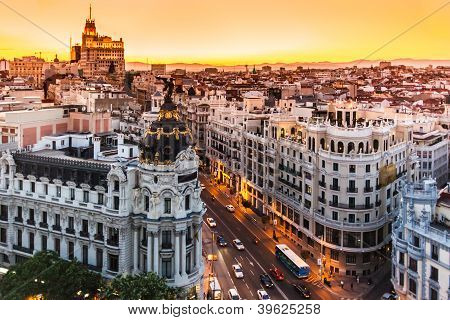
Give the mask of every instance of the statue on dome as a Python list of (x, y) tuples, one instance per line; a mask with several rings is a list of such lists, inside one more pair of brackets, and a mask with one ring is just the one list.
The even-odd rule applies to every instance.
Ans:
[(156, 79), (161, 80), (165, 83), (164, 91), (167, 91), (165, 97), (165, 102), (167, 103), (171, 103), (172, 101), (172, 97), (174, 86), (173, 80), (172, 78), (160, 77), (156, 77)]

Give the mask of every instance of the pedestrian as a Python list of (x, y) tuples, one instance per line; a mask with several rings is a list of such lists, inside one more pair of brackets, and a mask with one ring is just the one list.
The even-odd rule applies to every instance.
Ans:
[(344, 286), (344, 283), (341, 279), (340, 285), (341, 283), (341, 287), (343, 290)]
[(359, 276), (357, 276), (356, 280), (359, 285), (360, 280)]
[(353, 292), (353, 281), (351, 284), (351, 289)]

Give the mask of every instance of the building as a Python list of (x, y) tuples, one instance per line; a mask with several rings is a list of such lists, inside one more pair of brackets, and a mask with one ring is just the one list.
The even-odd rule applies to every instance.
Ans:
[(379, 68), (381, 69), (390, 68), (392, 65), (393, 64), (389, 61), (381, 61), (379, 64)]
[(211, 118), (208, 128), (207, 156), (210, 160), (212, 174), (219, 183), (224, 183), (256, 212), (277, 221), (277, 229), (300, 245), (311, 256), (319, 258), (322, 246), (324, 268), (330, 272), (354, 276), (366, 276), (376, 271), (382, 266), (389, 251), (391, 221), (400, 205), (399, 184), (400, 179), (414, 179), (414, 158), (412, 136), (412, 122), (379, 121), (363, 122), (358, 120), (356, 104), (346, 102), (333, 103), (328, 106), (328, 120), (316, 118), (303, 119), (286, 114), (267, 114), (244, 102), (253, 112), (228, 109)]
[(110, 74), (116, 74), (123, 77), (125, 72), (124, 45), (122, 38), (117, 41), (108, 36), (100, 36), (97, 32), (95, 22), (91, 15), (91, 10), (89, 19), (86, 19), (85, 27), (82, 35), (81, 52), (81, 56), (79, 61), (84, 77), (90, 78), (98, 76), (104, 76)]
[(1, 156), (0, 193), (0, 265), (9, 266), (29, 258), (36, 252), (42, 250), (52, 250), (65, 259), (76, 259), (107, 278), (111, 278), (124, 273), (154, 272), (167, 279), (168, 285), (183, 289), (188, 298), (203, 298), (202, 285), (203, 270), (202, 249), (202, 217), (206, 210), (200, 198), (201, 188), (198, 178), (199, 160), (191, 146), (190, 132), (180, 120), (176, 107), (169, 98), (161, 108), (160, 117), (146, 132), (139, 145), (125, 143), (123, 136), (118, 135), (116, 148), (106, 145), (104, 135), (82, 134), (68, 134), (56, 137), (45, 137), (31, 152), (5, 153)]
[(42, 84), (43, 68), (45, 61), (44, 59), (39, 58), (32, 56), (28, 56), (21, 58), (14, 58), (14, 60), (9, 63), (10, 70), (9, 71), (9, 75), (12, 77), (21, 77), (26, 81), (31, 83), (35, 87), (41, 88)]
[(151, 67), (151, 73), (154, 75), (165, 75), (167, 71), (166, 70), (166, 64), (152, 64)]
[(436, 184), (433, 179), (428, 179), (418, 183), (405, 185), (402, 189), (403, 204), (393, 228), (392, 237), (392, 273), (391, 280), (397, 293), (404, 298), (422, 300), (428, 299), (433, 300), (450, 300), (449, 284), (450, 274), (450, 195), (448, 191), (438, 194)]

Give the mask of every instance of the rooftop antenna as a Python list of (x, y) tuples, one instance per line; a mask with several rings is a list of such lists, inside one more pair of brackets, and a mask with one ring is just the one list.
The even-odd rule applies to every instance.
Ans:
[(89, 20), (92, 20), (92, 7), (90, 3), (89, 12), (90, 10), (89, 16)]

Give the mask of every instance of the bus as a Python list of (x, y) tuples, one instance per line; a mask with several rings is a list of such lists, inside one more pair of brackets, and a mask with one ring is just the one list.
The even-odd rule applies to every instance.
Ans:
[(286, 244), (280, 244), (276, 246), (275, 256), (298, 278), (305, 278), (309, 276), (310, 272), (310, 268), (308, 264), (290, 249)]
[(223, 299), (222, 295), (222, 291), (219, 283), (216, 277), (213, 277), (209, 279), (209, 283), (208, 296), (211, 300), (221, 300)]

